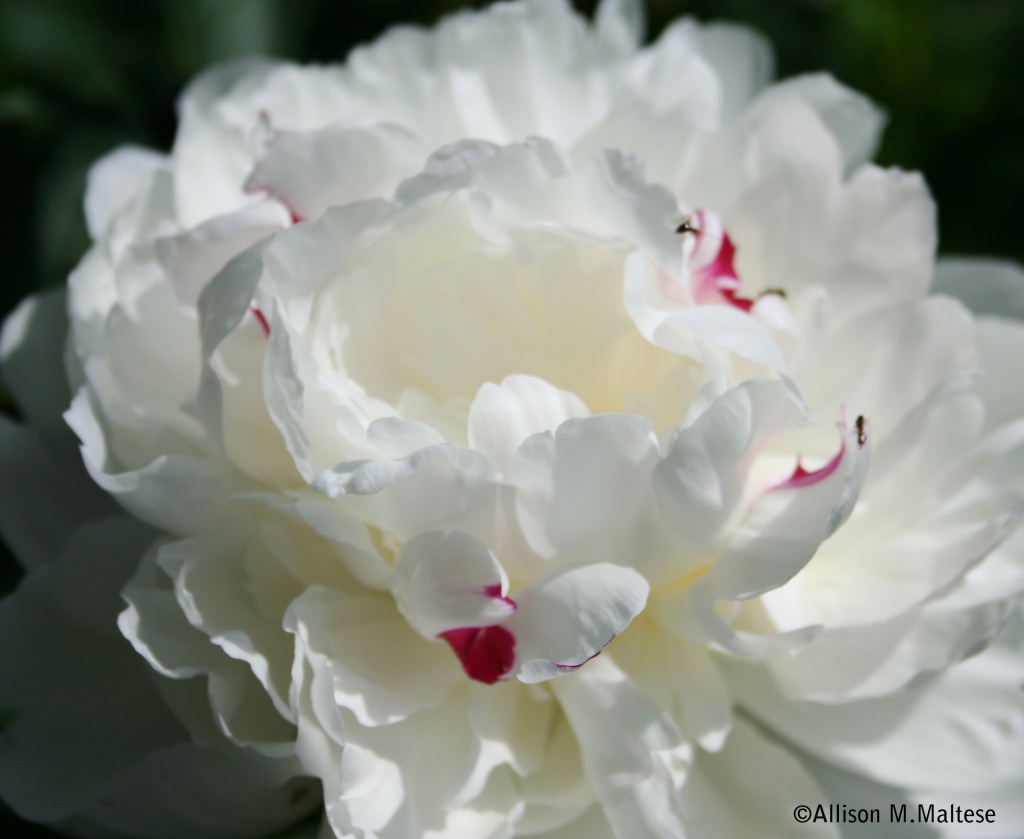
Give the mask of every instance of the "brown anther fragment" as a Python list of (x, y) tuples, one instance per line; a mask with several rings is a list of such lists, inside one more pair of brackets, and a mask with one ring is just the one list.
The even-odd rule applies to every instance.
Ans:
[(855, 424), (857, 432), (857, 438), (859, 446), (862, 448), (866, 441), (865, 424), (865, 419), (862, 415), (857, 417)]
[(681, 224), (677, 227), (675, 232), (679, 234), (684, 234), (688, 233), (697, 234), (700, 230), (693, 226), (691, 217), (686, 217)]

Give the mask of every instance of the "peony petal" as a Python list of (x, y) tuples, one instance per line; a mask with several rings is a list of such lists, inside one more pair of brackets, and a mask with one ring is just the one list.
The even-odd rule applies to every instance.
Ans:
[(740, 611), (739, 604), (720, 601), (714, 596), (713, 582), (706, 573), (687, 587), (667, 591), (652, 599), (649, 614), (666, 629), (693, 644), (744, 658), (762, 658), (780, 653), (787, 653), (805, 646), (821, 631), (821, 625), (804, 625), (779, 633), (769, 626), (768, 631), (750, 631), (751, 627), (737, 629), (732, 625)]
[(488, 752), (487, 759), (491, 766), (508, 765), (521, 777), (544, 771), (546, 757), (556, 758), (548, 752), (552, 745), (549, 735), (559, 708), (548, 694), (519, 685), (515, 682), (509, 682), (497, 688), (475, 686), (467, 713), (467, 720), (481, 742), (481, 748)]
[[(382, 591), (390, 590), (391, 569), (373, 544), (366, 526), (330, 500), (308, 492), (283, 495), (254, 493), (246, 497), (259, 504), (255, 512), (265, 521), (267, 512), (263, 505), (283, 513), (296, 523), (297, 527), (267, 527), (264, 537), (272, 547), (277, 558), (303, 584), (345, 589), (351, 586), (353, 578), (367, 588)], [(324, 550), (329, 551), (337, 561), (321, 562)], [(323, 537), (322, 541), (309, 538), (311, 534)]]
[(204, 288), (233, 258), (261, 240), (291, 224), (287, 212), (275, 201), (263, 201), (244, 208), (237, 212), (215, 217), (179, 236), (158, 239), (154, 244), (154, 253), (173, 289), (176, 298), (181, 304), (192, 307), (196, 305)]
[(799, 804), (815, 808), (828, 802), (810, 775), (786, 749), (774, 743), (743, 718), (738, 718), (723, 749), (716, 753), (699, 752), (682, 795), (687, 817), (687, 839), (719, 839), (726, 836), (746, 836), (836, 839), (839, 834), (830, 823), (817, 820), (802, 824), (794, 818), (794, 810)]
[(746, 383), (725, 392), (688, 426), (680, 429), (666, 456), (655, 468), (653, 481), (659, 509), (675, 535), (681, 554), (692, 562), (703, 559), (722, 542), (745, 497), (749, 470), (757, 454), (772, 438), (810, 422), (809, 411), (793, 387), (785, 381), (760, 380)]
[(1024, 351), (1024, 327), (1019, 323), (998, 318), (983, 318), (975, 323), (975, 332), (979, 355), (979, 364), (986, 373), (977, 384), (978, 393), (985, 406), (985, 425), (988, 430), (1015, 423), (1024, 413), (1024, 402), (1020, 389), (1006, 386), (1007, 382), (1012, 382), (1020, 370), (1014, 362)]
[[(519, 779), (526, 807), (517, 825), (517, 830), (527, 835), (557, 828), (572, 822), (594, 805), (594, 793), (584, 773), (577, 738), (551, 692), (545, 691), (538, 695), (546, 697), (556, 710), (548, 730), (542, 762), (538, 770)], [(512, 680), (503, 684), (502, 689), (519, 687), (534, 692), (538, 690)], [(493, 692), (489, 687), (482, 689)]]
[[(302, 587), (282, 569), (276, 559), (249, 542), (251, 523), (247, 521), (195, 539), (164, 544), (158, 553), (157, 563), (174, 582), (177, 602), (187, 620), (231, 657), (247, 663), (268, 694), (278, 712), (286, 719), (291, 716), (288, 695), (294, 643), (279, 631), (287, 602), (302, 594)], [(275, 587), (273, 600), (265, 594), (257, 599), (259, 586)], [(252, 599), (239, 599), (234, 594), (240, 590), (250, 590), (254, 595)]]
[(381, 598), (352, 596), (314, 586), (293, 602), (284, 619), (285, 630), (294, 635), (302, 653), (328, 682), (330, 701), (351, 711), (363, 726), (391, 725), (423, 709), (439, 706), (460, 677), (458, 667), (444, 646), (428, 643), (413, 632), (390, 603)]
[(701, 52), (705, 59), (715, 70), (720, 88), (721, 106), (721, 119), (724, 124), (736, 118), (772, 80), (775, 70), (775, 63), (772, 47), (769, 41), (757, 31), (733, 23), (716, 21), (701, 25), (698, 31), (698, 40)]
[(508, 835), (507, 827), (519, 806), (513, 788), (501, 783), (501, 771), (468, 806), (456, 805), (467, 783), (473, 780), (478, 747), (465, 721), (469, 690), (462, 690), (437, 710), (428, 710), (392, 726), (362, 727), (347, 713), (345, 719), (348, 735), (340, 766), (340, 788), (327, 798), (328, 814), (337, 833), (348, 836), (359, 830), (381, 839), (405, 839), (412, 835), (435, 835), (442, 839), (457, 839), (464, 836)]
[(566, 420), (590, 415), (586, 407), (573, 393), (555, 387), (542, 379), (515, 374), (504, 379), (500, 386), (490, 383), (482, 385), (469, 411), (468, 432), (469, 444), (471, 448), (481, 451), (488, 456), (496, 471), (504, 472), (519, 446), (528, 436), (545, 431), (553, 432)]
[[(1004, 645), (996, 645), (931, 681), (890, 696), (849, 702), (840, 705), (793, 701), (779, 696), (768, 675), (748, 666), (728, 666), (725, 670), (740, 702), (776, 731), (814, 755), (883, 783), (905, 788), (981, 792), (1024, 780), (1024, 698), (1019, 689), (1023, 671), (1013, 634)], [(1019, 621), (1012, 630), (1020, 634)]]
[(300, 133), (285, 131), (274, 133), (245, 184), (248, 192), (263, 192), (283, 202), (297, 220), (317, 219), (328, 207), (371, 198), (390, 198), (399, 183), (419, 170), (425, 155), (414, 136), (405, 129), (389, 124), (342, 124), (314, 131)]
[(123, 146), (108, 154), (92, 166), (88, 174), (85, 202), (85, 213), (90, 236), (94, 239), (100, 239), (107, 231), (114, 218), (139, 195), (140, 186), (147, 183), (152, 173), (166, 166), (166, 158), (149, 150), (131, 146)]
[(835, 532), (852, 513), (867, 474), (870, 457), (871, 430), (860, 417), (853, 427), (840, 426), (841, 446), (839, 454), (827, 465), (815, 473), (805, 473), (763, 493), (753, 504), (742, 522), (724, 546), (707, 577), (717, 598), (745, 599), (782, 585), (798, 573), (811, 559), (821, 543)]
[(655, 700), (667, 711), (673, 714), (690, 740), (695, 741), (705, 750), (716, 751), (721, 749), (731, 728), (733, 719), (732, 697), (715, 663), (715, 657), (709, 650), (671, 634), (646, 615), (632, 624), (629, 632), (617, 640), (612, 652), (615, 661), (648, 696)]
[(516, 652), (520, 663), (519, 680), (528, 683), (539, 682), (565, 675), (593, 658), (643, 610), (649, 590), (646, 580), (633, 569), (604, 563), (554, 569), (515, 593), (518, 610), (503, 624), (516, 638)]
[(416, 631), (430, 640), (449, 630), (467, 627), (483, 627), (502, 622), (515, 612), (516, 606), (507, 596), (509, 582), (500, 562), (484, 544), (464, 533), (436, 531), (417, 535), (403, 545), (395, 559), (393, 588), (399, 607)]
[(135, 470), (117, 471), (112, 466), (104, 433), (90, 404), (88, 393), (83, 389), (75, 398), (64, 418), (82, 441), (82, 456), (90, 476), (99, 487), (113, 495), (123, 507), (143, 521), (171, 533), (186, 534), (194, 532), (217, 517), (225, 500), (229, 480), (220, 464), (209, 459), (177, 454), (162, 455), (145, 467)]
[(670, 352), (700, 361), (705, 347), (720, 348), (773, 369), (782, 369), (784, 365), (782, 357), (768, 330), (758, 320), (735, 308), (724, 305), (710, 305), (688, 308), (666, 305), (658, 268), (641, 254), (633, 254), (627, 259), (625, 278), (625, 306), (640, 332), (654, 344)]
[(616, 835), (626, 835), (640, 839), (674, 839), (688, 835), (680, 792), (690, 760), (690, 751), (672, 720), (626, 678), (606, 656), (569, 678), (555, 680), (552, 685), (580, 745), (585, 772)]
[(911, 610), (888, 621), (858, 626), (843, 626), (822, 631), (809, 646), (785, 656), (772, 657), (768, 663), (781, 690), (791, 699), (809, 699), (821, 702), (843, 702), (855, 699), (887, 696), (927, 680), (973, 654), (991, 640), (1005, 623), (1010, 607), (1005, 603), (988, 603), (967, 608), (955, 599), (950, 604), (944, 599), (919, 609)]
[(708, 135), (693, 156), (693, 164), (678, 191), (696, 206), (715, 207), (727, 224), (738, 248), (738, 270), (751, 294), (770, 288), (783, 288), (791, 298), (814, 286), (825, 287), (833, 303), (830, 316), (838, 326), (887, 302), (909, 301), (921, 297), (930, 282), (935, 246), (934, 206), (922, 179), (918, 175), (864, 165), (844, 182), (842, 150), (816, 108), (792, 92), (765, 95), (738, 121), (723, 132)]
[(658, 454), (649, 419), (627, 414), (606, 414), (563, 422), (554, 434), (538, 434), (526, 439), (507, 469), (506, 482), (514, 488), (512, 516), (530, 549), (547, 560), (559, 556), (563, 561), (641, 561), (648, 554), (642, 547), (660, 536), (644, 516), (650, 491), (650, 475)]
[(313, 485), (316, 491), (343, 501), (346, 508), (369, 524), (379, 527), (404, 540), (424, 531), (449, 529), (463, 531), (487, 543), (495, 528), (497, 487), (490, 463), (482, 453), (445, 443), (424, 448), (401, 460), (361, 461), (340, 464), (318, 476)]
[[(338, 69), (329, 67), (302, 67), (261, 59), (246, 59), (211, 69), (200, 75), (186, 88), (179, 101), (179, 126), (172, 153), (175, 176), (175, 197), (183, 227), (193, 227), (213, 217), (228, 213), (254, 201), (239, 188), (252, 168), (251, 136), (261, 114), (267, 114), (275, 126), (285, 129), (308, 130), (325, 126), (338, 120), (346, 111), (346, 101), (350, 99), (340, 82)], [(224, 107), (227, 100), (232, 100), (232, 107)]]
[[(289, 759), (293, 756), (291, 710), (278, 698), (277, 706), (258, 676), (268, 681), (267, 658), (248, 654), (245, 632), (221, 632), (220, 645), (211, 644), (208, 631), (189, 622), (198, 613), (189, 593), (181, 588), (158, 563), (166, 564), (173, 574), (183, 555), (194, 551), (194, 544), (180, 542), (149, 551), (122, 592), (127, 605), (116, 623), (135, 649), (158, 673), (172, 681), (160, 682), (161, 694), (197, 743), (252, 747), (252, 751), (273, 757)], [(288, 760), (280, 762), (281, 771), (288, 772)], [(246, 658), (256, 661), (257, 674)]]
[(672, 276), (677, 276), (681, 270), (681, 253), (675, 229), (678, 225), (679, 202), (671, 192), (659, 184), (651, 184), (644, 178), (642, 160), (634, 154), (611, 150), (604, 150), (595, 155), (588, 168), (588, 197), (596, 213), (605, 219), (610, 229), (627, 238), (638, 248), (651, 256), (660, 267)]
[(783, 82), (773, 87), (769, 96), (798, 96), (817, 111), (822, 121), (831, 132), (839, 147), (845, 175), (849, 175), (872, 158), (877, 148), (885, 122), (885, 114), (865, 96), (837, 82), (832, 76), (825, 74), (807, 74)]
[(883, 439), (919, 404), (943, 384), (977, 367), (977, 357), (973, 342), (971, 316), (958, 302), (948, 298), (930, 297), (902, 304), (893, 303), (881, 311), (866, 314), (833, 331), (827, 346), (819, 358), (815, 374), (803, 383), (803, 392), (809, 404), (825, 406), (851, 405), (870, 419), (879, 440)]

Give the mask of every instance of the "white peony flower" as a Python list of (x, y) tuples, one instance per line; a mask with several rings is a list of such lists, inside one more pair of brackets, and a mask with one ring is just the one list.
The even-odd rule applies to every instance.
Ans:
[[(28, 302), (4, 327), (4, 371), (29, 423), (0, 423), (6, 502), (0, 525), (31, 573), (0, 610), (1, 705), (16, 715), (0, 741), (0, 792), (22, 816), (68, 829), (160, 837), (260, 835), (300, 817), (312, 804), (310, 777), (323, 785), (324, 837), (603, 837), (844, 836), (847, 825), (794, 819), (796, 806), (947, 802), (997, 810), (987, 836), (1011, 837), (1024, 780), (1021, 620), (1024, 404), (1012, 384), (1024, 332), (1010, 306), (1024, 279), (1017, 268), (972, 261), (940, 264), (933, 295), (934, 209), (920, 177), (868, 164), (882, 121), (872, 104), (823, 75), (770, 83), (771, 53), (758, 37), (740, 28), (680, 21), (642, 50), (636, 3), (605, 0), (591, 25), (558, 0), (533, 0), (450, 17), (432, 31), (395, 30), (338, 68), (248, 63), (209, 71), (183, 95), (179, 133), (170, 156), (121, 148), (94, 166), (85, 207), (94, 244), (68, 283), (67, 390), (59, 374), (62, 295)], [(67, 457), (58, 415), (67, 404), (89, 479)], [(45, 669), (27, 656), (26, 635), (54, 640)], [(175, 806), (198, 783), (206, 796), (195, 810)]]

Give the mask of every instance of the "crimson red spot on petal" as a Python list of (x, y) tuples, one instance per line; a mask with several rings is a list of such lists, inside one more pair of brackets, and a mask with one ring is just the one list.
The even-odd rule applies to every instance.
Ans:
[(745, 312), (749, 312), (754, 305), (755, 301), (751, 299), (736, 296), (735, 290), (727, 289), (722, 291), (722, 293), (728, 303)]
[(250, 195), (263, 195), (282, 204), (288, 213), (292, 224), (296, 224), (306, 221), (305, 217), (295, 209), (288, 199), (276, 192), (272, 186), (266, 184), (260, 185), (252, 183), (254, 175), (250, 175), (249, 178), (243, 188), (243, 192)]
[(500, 600), (507, 604), (514, 610), (517, 608), (517, 604), (510, 598), (502, 594), (502, 586), (499, 584), (492, 584), (483, 587), (482, 592), (485, 596)]
[(465, 627), (440, 633), (438, 637), (447, 641), (460, 661), (466, 674), (472, 679), (487, 684), (494, 684), (510, 672), (515, 662), (515, 637), (510, 631), (499, 625), (481, 627)]
[(270, 326), (265, 316), (257, 306), (254, 305), (250, 306), (250, 311), (257, 320), (263, 331), (265, 336), (269, 336), (270, 332)]

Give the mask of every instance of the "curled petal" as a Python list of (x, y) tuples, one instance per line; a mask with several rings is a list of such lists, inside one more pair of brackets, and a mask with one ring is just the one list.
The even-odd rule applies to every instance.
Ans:
[(746, 383), (721, 395), (689, 426), (680, 430), (667, 455), (654, 470), (654, 486), (661, 512), (687, 554), (700, 557), (716, 547), (735, 515), (744, 495), (748, 470), (759, 451), (775, 436), (807, 424), (810, 419), (808, 410), (794, 389), (779, 381), (761, 380)]
[(555, 570), (539, 578), (515, 594), (519, 609), (504, 625), (516, 636), (518, 657), (521, 664), (518, 676), (521, 681), (534, 683), (560, 676), (580, 666), (595, 656), (641, 612), (646, 604), (650, 586), (636, 570), (605, 563)]
[(433, 638), (450, 630), (485, 627), (501, 622), (515, 611), (515, 603), (507, 597), (508, 579), (498, 560), (483, 543), (462, 532), (430, 532), (413, 537), (400, 549), (396, 558), (393, 587), (400, 608), (414, 628), (425, 637)]
[(671, 301), (666, 301), (666, 292), (663, 286), (665, 275), (644, 253), (636, 252), (627, 258), (624, 279), (624, 302), (627, 310), (641, 334), (655, 345), (673, 353), (690, 358), (701, 359), (703, 348), (709, 343), (771, 368), (780, 369), (784, 366), (783, 358), (769, 331), (756, 319), (734, 306), (708, 306), (682, 307)]
[(850, 427), (840, 426), (842, 435), (840, 453), (820, 470), (808, 473), (799, 467), (791, 478), (765, 493), (757, 500), (718, 558), (709, 576), (717, 598), (745, 599), (782, 585), (800, 571), (826, 539), (850, 516), (864, 483), (870, 458), (870, 431), (861, 417), (857, 423)]

